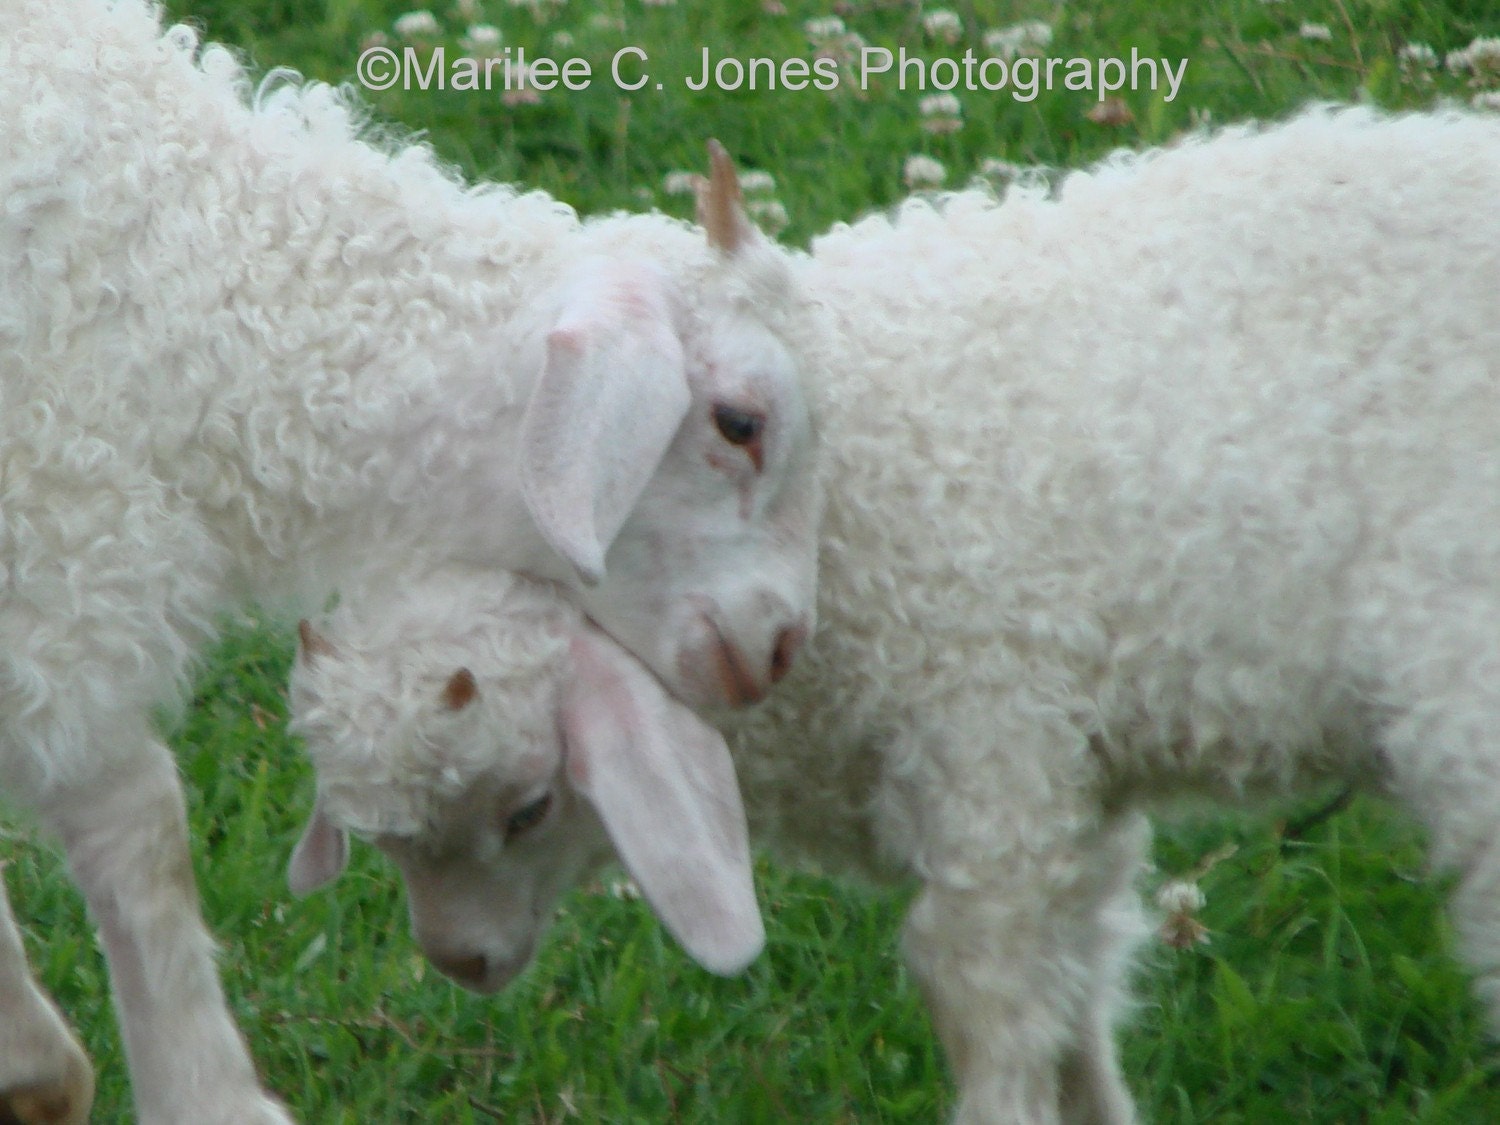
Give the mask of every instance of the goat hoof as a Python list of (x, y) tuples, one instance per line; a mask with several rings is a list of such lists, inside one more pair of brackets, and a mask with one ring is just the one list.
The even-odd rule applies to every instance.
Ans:
[(0, 1125), (87, 1125), (94, 1092), (94, 1079), (92, 1069), (86, 1058), (80, 1053), (69, 1060), (65, 1074), (56, 1081), (36, 1083), (0, 1091)]

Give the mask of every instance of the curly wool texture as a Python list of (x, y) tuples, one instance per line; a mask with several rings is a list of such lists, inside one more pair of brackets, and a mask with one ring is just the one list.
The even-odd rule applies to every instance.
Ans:
[(1315, 109), (1277, 127), (1233, 129), (1070, 176), (1057, 193), (955, 194), (834, 230), (817, 242), (804, 279), (837, 321), (835, 352), (819, 361), (825, 492), (817, 633), (764, 709), (724, 719), (757, 838), (824, 865), (923, 883), (905, 935), (959, 1083), (958, 1121), (1133, 1120), (1109, 1031), (1122, 1008), (1129, 951), (1146, 933), (1132, 882), (1145, 863), (1147, 835), (1138, 810), (1198, 798), (1237, 801), (1344, 779), (1393, 793), (1428, 826), (1435, 862), (1462, 872), (1453, 914), (1491, 1024), (1500, 1031), (1500, 868), (1493, 845), (1500, 794), (1500, 376), (1499, 120), (1456, 112), (1389, 118), (1365, 110)]
[(162, 31), (154, 9), (128, 0), (26, 0), (0, 42), (0, 557), (2, 564), (0, 702), (14, 743), (7, 779), (17, 797), (66, 776), (120, 718), (178, 698), (188, 662), (224, 606), (247, 597), (311, 607), (368, 570), (419, 570), (475, 527), (526, 518), (524, 512), (486, 510), (481, 485), (507, 455), (495, 419), (522, 404), (518, 373), (533, 357), (536, 301), (580, 262), (607, 254), (660, 263), (686, 295), (715, 282), (731, 301), (760, 302), (753, 269), (730, 276), (692, 227), (656, 214), (583, 222), (546, 194), (461, 184), (423, 147), (371, 142), (351, 100), (338, 90), (275, 73), (253, 90), (237, 59), (181, 26)]
[[(1428, 823), (1437, 861), (1460, 869), (1454, 916), (1492, 1021), (1500, 1029), (1500, 854), (1494, 845), (1500, 783), (1500, 469), (1500, 229), (1500, 120), (1456, 112), (1390, 118), (1365, 110), (1314, 109), (1278, 126), (1235, 128), (1069, 176), (1058, 190), (918, 199), (820, 238), (801, 273), (833, 324), (828, 352), (803, 358), (817, 376), (825, 493), (817, 631), (764, 707), (717, 717), (731, 742), (752, 829), (763, 843), (829, 867), (923, 884), (906, 924), (907, 947), (959, 1085), (959, 1123), (1132, 1122), (1113, 1038), (1132, 948), (1146, 932), (1134, 884), (1149, 840), (1141, 809), (1189, 797), (1240, 800), (1339, 779), (1387, 789)], [(385, 611), (415, 624), (385, 650), (357, 639), (370, 622), (343, 623), (357, 657), (340, 680), (322, 685), (309, 743), (322, 778), (354, 777), (373, 760), (419, 774), (410, 749), (380, 737), (347, 740), (374, 687), (426, 668), (429, 700), (451, 667), (471, 666), (484, 699), (516, 693), (492, 744), (501, 774), (518, 773), (527, 746), (556, 740), (530, 676), (492, 670), (483, 638), (535, 632), (516, 590), (444, 577)], [(439, 727), (417, 722), (418, 759), (446, 743)], [(531, 675), (567, 675), (566, 665), (545, 654)], [(365, 790), (362, 809), (409, 797)], [(550, 630), (578, 627), (560, 603)], [(439, 618), (425, 598), (459, 604)]]
[[(772, 835), (824, 846), (832, 806), (882, 841), (884, 854), (927, 876), (935, 862), (1022, 845), (1012, 812), (1049, 834), (1050, 802), (1205, 791), (1224, 798), (1287, 788), (1311, 775), (1374, 772), (1378, 737), (1399, 709), (1491, 695), (1500, 617), (1500, 319), (1494, 315), (1500, 256), (1489, 215), (1500, 178), (1500, 122), (1460, 113), (1388, 118), (1363, 110), (1315, 110), (1272, 129), (1236, 128), (1069, 176), (1057, 195), (957, 193), (833, 230), (817, 242), (804, 279), (838, 321), (836, 353), (820, 362), (826, 494), (817, 636), (766, 708), (740, 722), (748, 805), (780, 810)], [(807, 786), (808, 768), (830, 777), (827, 790)]]
[[(495, 763), (496, 753), (513, 754), (511, 772), (524, 774), (525, 749), (553, 736), (562, 674), (567, 665), (566, 631), (583, 620), (575, 608), (560, 601), (554, 588), (506, 572), (448, 569), (383, 596), (343, 604), (319, 618), (317, 629), (331, 653), (301, 652), (290, 686), (291, 731), (306, 738), (318, 771), (318, 801), (338, 825), (365, 835), (419, 835), (433, 828), (441, 808)], [(445, 700), (445, 687), (463, 669), (482, 685), (473, 699), (456, 708)], [(503, 614), (504, 629), (489, 627)]]

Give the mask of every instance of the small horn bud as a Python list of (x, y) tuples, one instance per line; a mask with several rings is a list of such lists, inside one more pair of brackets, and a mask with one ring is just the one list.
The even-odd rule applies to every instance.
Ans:
[(461, 710), (477, 698), (479, 690), (476, 678), (469, 669), (460, 667), (449, 679), (445, 685), (441, 696), (444, 706), (453, 711)]
[(315, 630), (308, 620), (304, 618), (298, 622), (298, 632), (302, 657), (305, 661), (312, 662), (319, 658), (333, 655), (336, 649), (328, 640)]
[(752, 228), (743, 210), (742, 195), (733, 162), (724, 147), (716, 140), (710, 139), (707, 144), (710, 161), (710, 174), (707, 180), (697, 182), (697, 213), (699, 222), (704, 228), (710, 245), (727, 253), (733, 253), (742, 247), (752, 234)]

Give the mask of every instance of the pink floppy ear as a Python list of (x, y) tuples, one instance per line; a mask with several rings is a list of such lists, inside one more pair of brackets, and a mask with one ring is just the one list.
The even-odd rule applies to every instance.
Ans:
[(293, 894), (300, 897), (309, 894), (335, 880), (345, 870), (349, 857), (348, 835), (330, 820), (319, 803), (315, 803), (314, 809), (301, 837), (295, 847), (288, 868), (288, 883)]
[(543, 537), (591, 586), (603, 578), (606, 552), (658, 466), (689, 408), (690, 395), (683, 352), (673, 320), (665, 282), (654, 269), (599, 261), (582, 271), (547, 336), (545, 362), (524, 413), (520, 437), (522, 495)]
[(562, 701), (561, 720), (568, 776), (572, 786), (594, 805), (620, 857), (662, 922), (695, 960), (711, 972), (726, 975), (740, 971), (756, 957), (764, 944), (764, 932), (755, 897), (746, 822), (730, 755), (722, 736), (670, 696), (633, 657), (599, 634), (575, 636), (572, 647), (573, 675)]

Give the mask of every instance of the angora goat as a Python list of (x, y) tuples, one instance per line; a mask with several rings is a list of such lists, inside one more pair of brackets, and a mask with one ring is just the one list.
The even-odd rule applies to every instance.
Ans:
[[(458, 185), (419, 146), (393, 150), (362, 141), (340, 96), (319, 85), (266, 87), (249, 102), (244, 73), (225, 49), (198, 49), (189, 29), (160, 29), (154, 9), (133, 0), (27, 0), (0, 36), (0, 684), (0, 790), (60, 837), (107, 951), (141, 1122), (238, 1125), (288, 1120), (260, 1089), (220, 991), (189, 865), (179, 779), (151, 719), (155, 707), (174, 702), (218, 612), (243, 599), (319, 609), (332, 591), (420, 573), (444, 559), (523, 570), (565, 582), (590, 615), (690, 701), (735, 704), (757, 699), (786, 668), (810, 621), (817, 508), (810, 425), (793, 356), (807, 353), (812, 329), (782, 256), (744, 223), (728, 158), (717, 151), (705, 212), (709, 235), (658, 215), (583, 222), (549, 196)], [(84, 1121), (90, 1096), (88, 1065), (31, 979), (8, 910), (0, 911), (0, 1119)], [(313, 833), (308, 856), (335, 857), (340, 841), (334, 830)]]
[[(1356, 782), (1396, 797), (1428, 826), (1436, 863), (1459, 874), (1451, 909), (1491, 1021), (1500, 1030), (1500, 345), (1500, 119), (1455, 113), (1397, 117), (1317, 109), (1273, 128), (1237, 128), (1068, 177), (1055, 196), (958, 194), (833, 231), (816, 244), (804, 278), (836, 321), (829, 356), (813, 358), (826, 459), (817, 628), (798, 664), (761, 709), (723, 719), (757, 838), (837, 867), (921, 883), (904, 936), (958, 1084), (957, 1121), (1035, 1125), (1132, 1120), (1111, 1031), (1143, 920), (1133, 885), (1149, 842), (1144, 810), (1183, 795), (1236, 801), (1324, 782)], [(691, 910), (652, 886), (702, 855), (737, 854), (738, 844), (708, 846), (735, 823), (728, 768), (638, 666), (559, 603), (542, 615), (530, 595), (458, 575), (329, 621), (296, 668), (293, 703), (334, 818), (369, 829), (406, 875), (419, 939), (460, 980), (493, 986), (523, 963), (560, 887), (599, 854), (604, 828), (667, 921)], [(675, 764), (679, 811), (632, 774)], [(648, 855), (631, 816), (649, 823)]]

